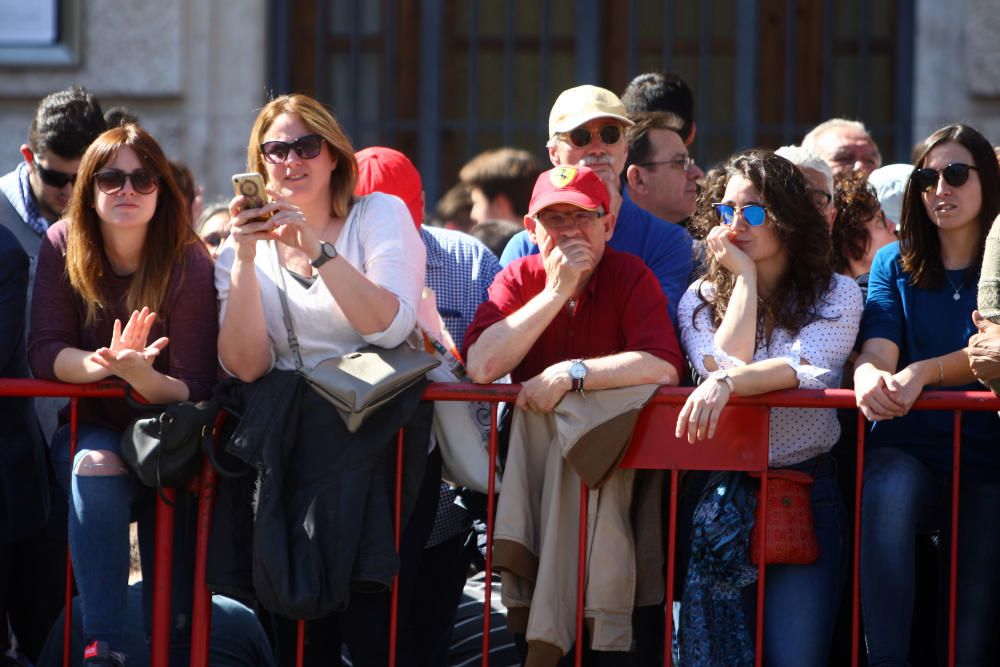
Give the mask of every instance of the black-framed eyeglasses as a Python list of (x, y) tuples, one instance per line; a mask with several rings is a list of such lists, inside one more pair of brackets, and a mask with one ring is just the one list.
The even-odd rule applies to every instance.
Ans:
[(689, 156), (685, 156), (669, 160), (657, 161), (652, 161), (637, 163), (637, 166), (648, 167), (659, 165), (673, 165), (678, 167), (682, 171), (686, 173), (695, 163), (694, 159)]
[(309, 134), (299, 137), (291, 142), (277, 140), (261, 143), (260, 147), (264, 160), (273, 164), (279, 164), (285, 161), (292, 150), (302, 159), (312, 159), (318, 156), (321, 150), (324, 140), (322, 136), (317, 134)]
[(584, 127), (578, 127), (568, 132), (560, 133), (567, 136), (572, 144), (579, 148), (587, 147), (593, 140), (596, 135), (600, 140), (604, 145), (612, 145), (616, 144), (621, 140), (623, 132), (621, 126), (614, 124), (609, 124), (603, 126), (598, 129), (593, 131)]
[(70, 174), (57, 170), (44, 168), (37, 160), (33, 162), (37, 169), (42, 182), (49, 186), (62, 189), (66, 184), (75, 184), (77, 173)]
[(712, 206), (715, 210), (722, 224), (729, 225), (734, 224), (736, 217), (740, 214), (748, 225), (754, 227), (762, 225), (766, 219), (766, 207), (760, 204), (747, 204), (741, 207), (720, 203), (713, 203)]
[(151, 194), (158, 186), (158, 177), (143, 168), (127, 173), (118, 169), (108, 169), (97, 172), (94, 177), (97, 187), (106, 194), (111, 195), (118, 193), (125, 185), (126, 181), (130, 182), (133, 189), (140, 194)]
[(535, 220), (549, 230), (555, 231), (567, 229), (573, 226), (584, 227), (593, 222), (603, 217), (605, 214), (603, 210), (589, 211), (583, 209), (570, 213), (566, 213), (551, 211), (543, 211), (533, 216)]
[(816, 189), (810, 189), (809, 193), (816, 207), (821, 209), (825, 208), (831, 204), (833, 199), (830, 193), (824, 190)]
[(947, 184), (956, 187), (963, 185), (968, 181), (970, 170), (977, 170), (976, 167), (963, 163), (951, 163), (942, 169), (922, 168), (913, 170), (912, 175), (914, 183), (921, 192), (934, 189), (937, 185), (942, 176)]

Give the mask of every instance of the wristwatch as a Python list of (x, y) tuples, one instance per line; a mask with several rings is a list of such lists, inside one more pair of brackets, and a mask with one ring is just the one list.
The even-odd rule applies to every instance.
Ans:
[(315, 259), (310, 262), (312, 267), (318, 269), (324, 264), (338, 256), (338, 252), (333, 244), (323, 241), (320, 245), (320, 255)]
[(569, 369), (569, 374), (572, 381), (572, 390), (583, 393), (584, 380), (588, 372), (588, 370), (582, 359), (571, 360), (571, 365)]
[(709, 375), (709, 379), (726, 384), (729, 390), (730, 394), (735, 394), (735, 389), (733, 380), (728, 370), (718, 370), (713, 372)]

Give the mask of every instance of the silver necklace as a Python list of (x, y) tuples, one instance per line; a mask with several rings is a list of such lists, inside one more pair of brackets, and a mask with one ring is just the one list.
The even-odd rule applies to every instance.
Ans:
[(959, 301), (961, 297), (960, 294), (960, 290), (965, 287), (965, 281), (964, 279), (959, 287), (955, 287), (954, 282), (950, 278), (950, 277), (945, 269), (945, 276), (948, 282), (954, 291), (953, 297), (952, 297), (954, 301)]

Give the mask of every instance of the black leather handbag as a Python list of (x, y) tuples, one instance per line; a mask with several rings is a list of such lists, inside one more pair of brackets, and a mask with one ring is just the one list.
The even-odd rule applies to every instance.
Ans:
[(144, 485), (156, 488), (185, 487), (201, 469), (201, 453), (209, 448), (220, 409), (219, 403), (215, 398), (201, 402), (180, 401), (166, 406), (142, 405), (143, 410), (156, 409), (156, 413), (134, 420), (122, 434), (120, 446), (122, 458)]

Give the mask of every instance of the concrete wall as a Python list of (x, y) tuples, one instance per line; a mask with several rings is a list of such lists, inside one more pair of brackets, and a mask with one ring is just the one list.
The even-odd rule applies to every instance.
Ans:
[(914, 143), (920, 141), (937, 128), (955, 122), (964, 122), (978, 129), (994, 144), (1000, 144), (1000, 0), (918, 0), (916, 20), (914, 91)]
[(184, 161), (204, 186), (208, 197), (230, 193), (229, 176), (244, 169), (246, 140), (255, 114), (265, 99), (266, 48), (265, 35), (267, 0), (127, 0), (79, 0), (82, 5), (82, 34), (79, 67), (4, 66), (0, 71), (0, 171), (4, 173), (19, 160), (18, 147), (25, 142), (37, 100), (50, 92), (79, 83), (97, 96), (104, 108), (124, 104), (137, 113), (142, 124), (157, 138), (170, 158)]

